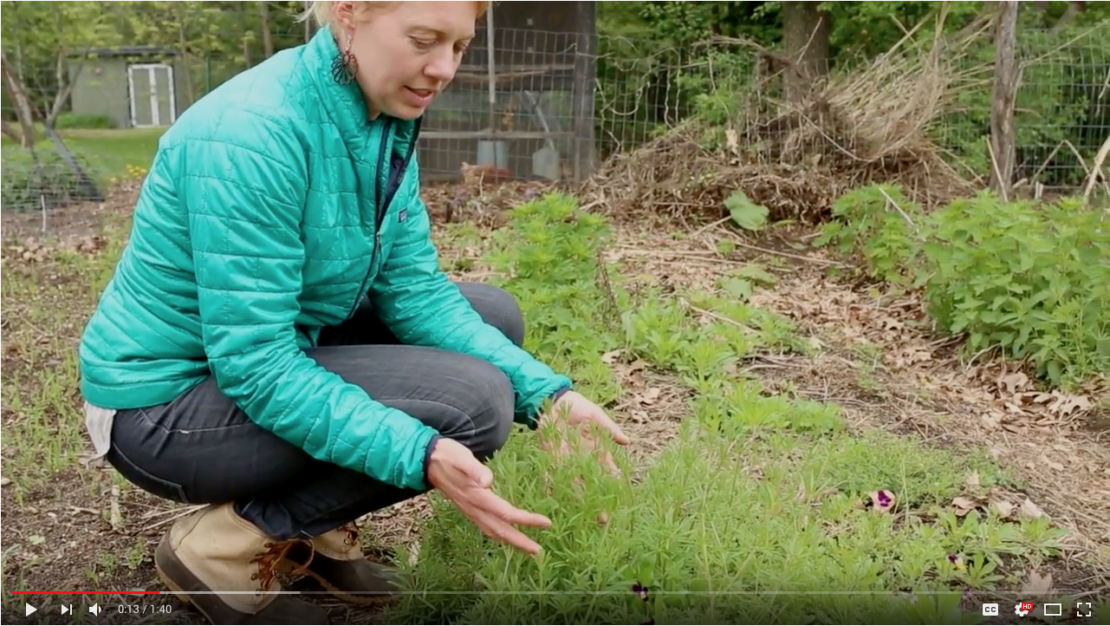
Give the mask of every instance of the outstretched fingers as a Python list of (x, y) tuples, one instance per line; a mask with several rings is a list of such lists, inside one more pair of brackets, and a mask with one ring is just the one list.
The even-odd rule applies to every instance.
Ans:
[(608, 432), (616, 443), (620, 445), (627, 445), (632, 442), (619, 426), (606, 414), (602, 411), (598, 411), (595, 415), (594, 421), (604, 430)]
[(541, 546), (513, 526), (517, 525), (538, 528), (549, 528), (552, 521), (545, 516), (515, 507), (492, 492), (487, 490), (480, 497), (477, 503), (479, 510), (478, 519), (475, 520), (486, 535), (500, 542), (510, 544), (516, 548), (532, 554), (539, 553)]

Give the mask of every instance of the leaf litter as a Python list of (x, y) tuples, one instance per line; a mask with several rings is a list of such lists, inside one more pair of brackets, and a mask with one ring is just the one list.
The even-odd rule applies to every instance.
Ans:
[[(1109, 418), (1100, 399), (1110, 398), (1106, 381), (1097, 381), (1075, 393), (1039, 388), (1030, 373), (1017, 364), (983, 354), (971, 360), (961, 357), (959, 339), (932, 334), (923, 303), (913, 294), (892, 292), (827, 276), (823, 250), (805, 252), (815, 263), (775, 254), (814, 235), (805, 226), (789, 226), (753, 239), (721, 224), (677, 241), (669, 232), (626, 227), (605, 258), (626, 266), (635, 283), (681, 291), (701, 289), (727, 294), (724, 279), (735, 276), (738, 268), (762, 267), (774, 280), (753, 282), (745, 298), (753, 306), (767, 308), (792, 320), (806, 335), (812, 355), (778, 355), (771, 365), (760, 365), (761, 358), (737, 367), (761, 376), (770, 391), (839, 403), (855, 426), (877, 426), (918, 436), (939, 446), (969, 446), (988, 451), (995, 460), (1013, 471), (1028, 486), (1024, 494), (996, 487), (983, 494), (978, 477), (968, 477), (968, 492), (953, 499), (952, 510), (962, 517), (971, 511), (992, 512), (1007, 520), (1048, 518), (1071, 531), (1073, 555), (1099, 554), (1099, 547), (1110, 543), (1110, 450), (1102, 439), (1106, 435), (1091, 426)], [(720, 241), (754, 242), (731, 250), (720, 248)]]

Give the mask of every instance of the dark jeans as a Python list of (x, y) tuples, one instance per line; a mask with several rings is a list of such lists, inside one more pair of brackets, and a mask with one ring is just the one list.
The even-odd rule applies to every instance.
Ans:
[[(364, 474), (320, 461), (255, 424), (220, 391), (212, 377), (167, 404), (117, 413), (108, 460), (128, 480), (154, 495), (189, 504), (233, 502), (238, 513), (275, 539), (308, 538), (338, 527), (365, 514), (418, 495), (416, 491), (398, 488), (375, 480)], [(505, 444), (513, 423), (514, 393), (508, 378), (488, 362), (461, 354), (430, 348), (403, 345), (381, 324), (367, 302), (356, 315), (343, 325), (324, 329), (319, 347), (307, 352), (322, 366), (366, 390), (372, 398), (411, 415), (471, 449), (479, 459), (487, 460)], [(520, 309), (511, 295), (497, 288), (478, 284), (459, 284), (459, 288), (481, 317), (519, 346), (523, 344), (524, 324)]]

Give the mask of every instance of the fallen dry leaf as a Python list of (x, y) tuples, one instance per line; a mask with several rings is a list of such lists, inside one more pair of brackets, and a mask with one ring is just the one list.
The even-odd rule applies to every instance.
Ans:
[(975, 470), (967, 478), (965, 482), (968, 487), (973, 489), (977, 488), (981, 486), (979, 473)]
[(1047, 595), (1053, 593), (1053, 578), (1051, 572), (1041, 576), (1037, 571), (1030, 571), (1028, 577), (1022, 586), (1021, 593), (1024, 595)]
[(995, 430), (1001, 427), (1002, 421), (1002, 417), (996, 413), (992, 412), (980, 415), (980, 418), (984, 426), (989, 430)]
[(611, 364), (616, 362), (617, 358), (622, 354), (622, 350), (616, 350), (604, 353), (601, 357), (602, 362), (607, 364)]
[(729, 150), (734, 154), (739, 155), (738, 133), (735, 129), (731, 128), (726, 129), (726, 144)]
[(659, 398), (661, 391), (658, 387), (650, 387), (639, 397), (641, 404), (650, 405), (655, 403)]
[(1092, 405), (1089, 399), (1084, 396), (1078, 396), (1058, 394), (1056, 401), (1048, 406), (1048, 410), (1054, 414), (1064, 416), (1069, 415), (1077, 411), (1084, 412), (1090, 409)]
[(1028, 498), (1026, 498), (1023, 502), (1020, 510), (1023, 515), (1035, 519), (1047, 516), (1042, 509)]
[(1012, 395), (1023, 389), (1029, 382), (1029, 378), (1023, 373), (1019, 372), (1015, 372), (1002, 377), (999, 381), (1000, 386), (1004, 387), (1007, 393)]
[(959, 517), (963, 517), (973, 510), (978, 508), (978, 503), (966, 497), (957, 497), (953, 499), (952, 504), (955, 508), (955, 514)]
[(1013, 512), (1015, 507), (1012, 503), (1004, 500), (991, 501), (991, 507), (1004, 519), (1009, 518)]

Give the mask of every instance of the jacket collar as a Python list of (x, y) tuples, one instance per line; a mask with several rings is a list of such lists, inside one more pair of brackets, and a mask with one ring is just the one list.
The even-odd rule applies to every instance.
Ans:
[(397, 141), (395, 145), (403, 147), (402, 152), (407, 152), (417, 137), (419, 126), (417, 122), (392, 118), (384, 114), (374, 120), (370, 119), (367, 102), (357, 82), (353, 81), (345, 85), (337, 83), (332, 76), (333, 64), (340, 54), (340, 50), (330, 28), (320, 28), (306, 46), (304, 57), (307, 70), (320, 95), (320, 103), (326, 115), (339, 131), (352, 156), (358, 161), (377, 160), (377, 142), (388, 138), (380, 135), (388, 126), (393, 128)]

